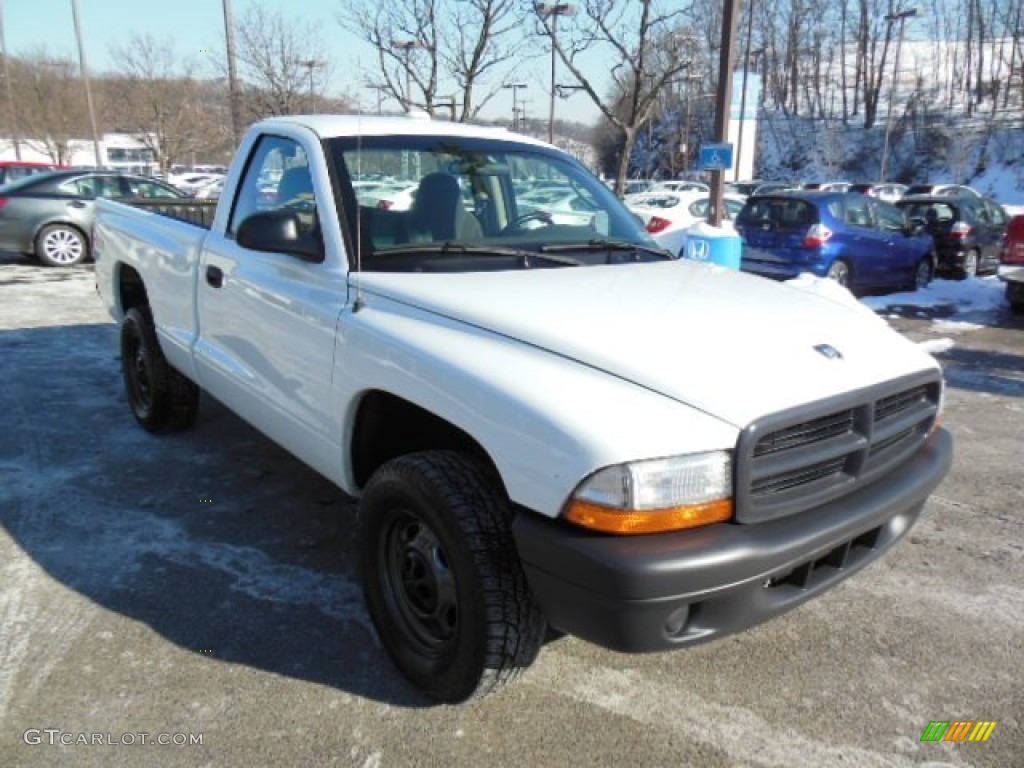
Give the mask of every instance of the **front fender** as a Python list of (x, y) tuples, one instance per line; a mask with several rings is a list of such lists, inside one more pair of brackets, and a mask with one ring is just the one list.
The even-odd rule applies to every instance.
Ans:
[[(342, 315), (335, 358), (335, 415), (347, 428), (344, 445), (350, 445), (356, 410), (363, 392), (380, 389), (410, 402), (458, 427), (481, 445), (497, 467), (512, 501), (551, 517), (556, 517), (578, 482), (600, 468), (625, 461), (735, 447), (737, 428), (663, 395), (573, 360), (495, 333), (378, 296), (363, 295), (359, 311)], [(345, 468), (342, 484), (349, 493), (358, 493), (351, 466)]]

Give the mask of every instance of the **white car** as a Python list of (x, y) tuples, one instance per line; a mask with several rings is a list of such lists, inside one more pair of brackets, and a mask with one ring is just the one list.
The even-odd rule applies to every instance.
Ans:
[(538, 220), (537, 227), (549, 222), (553, 224), (585, 225), (590, 223), (599, 208), (594, 202), (570, 187), (552, 187), (532, 190), (516, 197), (516, 204), (521, 218), (534, 212)]
[(199, 188), (206, 187), (218, 181), (223, 181), (224, 176), (220, 174), (204, 173), (195, 173), (178, 176), (170, 176), (169, 180), (172, 185), (189, 195), (193, 195)]
[(396, 182), (361, 192), (357, 190), (357, 198), (361, 204), (386, 210), (401, 211), (408, 211), (412, 206), (417, 186), (414, 182)]
[[(646, 229), (660, 245), (679, 255), (686, 239), (686, 229), (697, 222), (708, 220), (711, 206), (709, 193), (701, 191), (680, 192), (650, 192), (635, 196), (627, 202), (627, 207), (642, 219)], [(743, 207), (745, 199), (742, 195), (725, 194), (725, 219), (733, 219)]]

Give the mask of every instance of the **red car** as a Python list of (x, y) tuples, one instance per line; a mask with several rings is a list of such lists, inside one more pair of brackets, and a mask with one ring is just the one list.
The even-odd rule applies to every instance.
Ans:
[(69, 167), (52, 163), (30, 162), (24, 161), (0, 161), (0, 186), (26, 177), (35, 174), (55, 170), (65, 169)]
[(1003, 265), (1019, 265), (1024, 266), (1024, 215), (1017, 215), (1011, 219), (1007, 227), (1003, 249), (1000, 260)]
[(1006, 298), (1014, 312), (1024, 312), (1024, 215), (1018, 215), (1011, 219), (1007, 228), (1003, 250), (1001, 254), (1001, 264), (1011, 268), (1000, 270), (1000, 276), (1006, 283)]

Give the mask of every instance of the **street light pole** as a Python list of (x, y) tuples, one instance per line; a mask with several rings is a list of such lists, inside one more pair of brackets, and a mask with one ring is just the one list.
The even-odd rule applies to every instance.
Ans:
[(507, 83), (502, 86), (505, 89), (511, 89), (512, 93), (513, 131), (519, 132), (517, 101), (517, 94), (519, 89), (527, 89), (529, 84), (518, 82), (515, 83)]
[(391, 45), (393, 48), (404, 51), (404, 64), (406, 80), (405, 97), (405, 108), (407, 112), (411, 111), (412, 106), (411, 81), (411, 67), (410, 56), (413, 49), (429, 49), (429, 46), (415, 40), (406, 40), (404, 41), (392, 41)]
[(550, 93), (549, 109), (548, 142), (554, 144), (554, 128), (556, 85), (556, 64), (558, 17), (565, 15), (574, 15), (577, 7), (568, 3), (551, 4), (547, 3), (538, 3), (535, 7), (538, 14), (544, 18), (550, 18), (551, 22), (550, 31), (551, 38)]
[(382, 95), (383, 91), (387, 90), (387, 86), (382, 84), (374, 84), (370, 83), (365, 87), (368, 89), (377, 91), (377, 114), (382, 116)]
[(241, 117), (239, 105), (239, 93), (235, 50), (234, 21), (231, 0), (222, 0), (222, 4), (224, 20), (228, 77), (229, 99), (229, 107), (233, 137), (236, 147), (240, 143), (242, 131)]
[(88, 70), (82, 36), (78, 4), (78, 0), (72, 0), (72, 10), (79, 57), (80, 69), (82, 74), (89, 116), (97, 168), (102, 166), (97, 126), (90, 85)]
[(313, 59), (308, 59), (296, 62), (301, 66), (307, 68), (308, 72), (309, 86), (309, 92), (310, 112), (315, 113), (314, 78), (313, 74), (314, 70), (324, 66), (325, 62), (321, 60)]
[(898, 82), (900, 57), (906, 19), (918, 15), (920, 9), (913, 7), (884, 16), (884, 20), (890, 25), (895, 21), (899, 21), (899, 27), (896, 50), (894, 61), (893, 79), (890, 88), (887, 110), (880, 166), (879, 181), (883, 183), (886, 179), (886, 167), (888, 156), (891, 125), (891, 117), (894, 95)]

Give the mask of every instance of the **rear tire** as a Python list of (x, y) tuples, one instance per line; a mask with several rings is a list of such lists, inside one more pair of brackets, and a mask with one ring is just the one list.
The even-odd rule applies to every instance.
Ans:
[(85, 236), (76, 228), (61, 224), (53, 224), (45, 227), (37, 234), (35, 242), (35, 254), (39, 261), (48, 266), (55, 267), (71, 267), (83, 262), (89, 257), (89, 249)]
[(977, 275), (979, 259), (978, 251), (974, 250), (970, 250), (965, 254), (963, 264), (957, 274), (957, 279), (962, 280), (971, 278)]
[(199, 387), (168, 364), (159, 345), (149, 307), (143, 305), (129, 309), (122, 324), (121, 335), (121, 357), (123, 378), (133, 416), (144, 429), (153, 433), (165, 433), (185, 430), (194, 423), (198, 412)]
[(456, 703), (495, 692), (520, 675), (535, 659), (545, 637), (546, 624), (530, 593), (511, 534), (509, 503), (499, 483), (482, 465), (464, 455), (447, 451), (431, 451), (398, 457), (379, 468), (368, 483), (360, 503), (358, 527), (366, 601), (382, 641), (398, 669), (417, 687), (437, 702)]
[(847, 262), (841, 259), (836, 259), (829, 268), (826, 274), (827, 278), (834, 280), (845, 287), (851, 288), (851, 271)]

